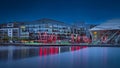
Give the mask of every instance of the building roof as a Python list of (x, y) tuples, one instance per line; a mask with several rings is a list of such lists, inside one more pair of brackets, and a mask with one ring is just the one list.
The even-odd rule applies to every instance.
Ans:
[(28, 22), (24, 23), (27, 24), (53, 24), (66, 25), (67, 27), (67, 24), (63, 22), (54, 20), (52, 19), (44, 18), (39, 20)]
[(120, 30), (120, 19), (111, 19), (113, 20), (109, 20), (105, 22), (104, 23), (97, 26), (89, 30), (92, 30), (90, 31), (99, 30)]

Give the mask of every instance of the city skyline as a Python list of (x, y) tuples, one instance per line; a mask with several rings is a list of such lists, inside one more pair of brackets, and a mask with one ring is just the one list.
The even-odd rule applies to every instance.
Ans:
[(119, 54), (120, 48), (120, 0), (0, 0), (0, 68), (120, 68), (120, 52)]
[(107, 20), (112, 19), (120, 18), (120, 13), (119, 3), (120, 1), (114, 0), (102, 0), (98, 1), (94, 0), (71, 0), (67, 1), (63, 0), (57, 1), (59, 0), (34, 0), (36, 1), (30, 0), (0, 0), (0, 23), (8, 22), (19, 21), (30, 21), (37, 20), (43, 18), (48, 18), (53, 19), (67, 23), (73, 23), (77, 21), (85, 21), (87, 23), (99, 23), (99, 24)]

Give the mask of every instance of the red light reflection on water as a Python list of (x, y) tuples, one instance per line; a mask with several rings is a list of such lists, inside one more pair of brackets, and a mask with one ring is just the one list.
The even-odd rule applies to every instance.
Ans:
[(79, 50), (83, 48), (86, 48), (88, 46), (72, 46), (71, 49), (71, 51)]
[(44, 52), (43, 50), (45, 57), (47, 54), (47, 50), (48, 49), (44, 48)]
[(55, 47), (43, 48), (45, 47), (40, 47), (39, 51), (39, 55), (42, 56), (51, 55), (60, 53), (59, 52), (59, 48), (57, 47), (53, 48)]
[(42, 56), (42, 47), (40, 47), (39, 51), (39, 55)]
[[(64, 47), (61, 49), (61, 47), (47, 47), (46, 49), (45, 47), (40, 47), (40, 49), (39, 49), (39, 56), (54, 55), (54, 54), (62, 53), (58, 51), (62, 51), (62, 50)], [(79, 50), (83, 48), (86, 48), (86, 46), (83, 46), (81, 47), (81, 46), (72, 46), (72, 47), (68, 47), (69, 50), (68, 51), (76, 51), (76, 50)], [(66, 52), (67, 52), (67, 51)]]
[(58, 54), (59, 52), (59, 48), (55, 48), (55, 54)]

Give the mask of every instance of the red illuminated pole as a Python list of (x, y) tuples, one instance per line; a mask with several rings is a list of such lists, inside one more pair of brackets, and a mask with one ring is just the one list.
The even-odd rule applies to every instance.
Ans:
[(56, 35), (54, 35), (53, 38), (53, 42), (56, 43)]
[(103, 39), (103, 43), (105, 43), (108, 37), (107, 34)]
[(50, 43), (50, 35), (48, 35), (48, 39), (47, 42)]
[(88, 39), (87, 36), (84, 35), (83, 37), (83, 41), (86, 43), (88, 43)]
[(51, 44), (53, 41), (53, 33), (50, 37)]
[(47, 33), (45, 32), (43, 36), (44, 38), (44, 42), (46, 45), (47, 41)]
[(80, 36), (77, 36), (77, 43), (80, 43)]
[(41, 40), (41, 34), (42, 33), (38, 32), (39, 36), (38, 42), (42, 41)]
[(75, 35), (71, 34), (71, 42), (74, 43), (74, 36)]

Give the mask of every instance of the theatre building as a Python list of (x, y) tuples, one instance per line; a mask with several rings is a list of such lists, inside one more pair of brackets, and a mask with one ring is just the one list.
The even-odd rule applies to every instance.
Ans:
[(90, 32), (92, 37), (92, 43), (95, 44), (120, 44), (120, 19), (116, 19), (112, 20), (109, 20), (102, 24), (95, 27), (91, 29), (90, 28)]

